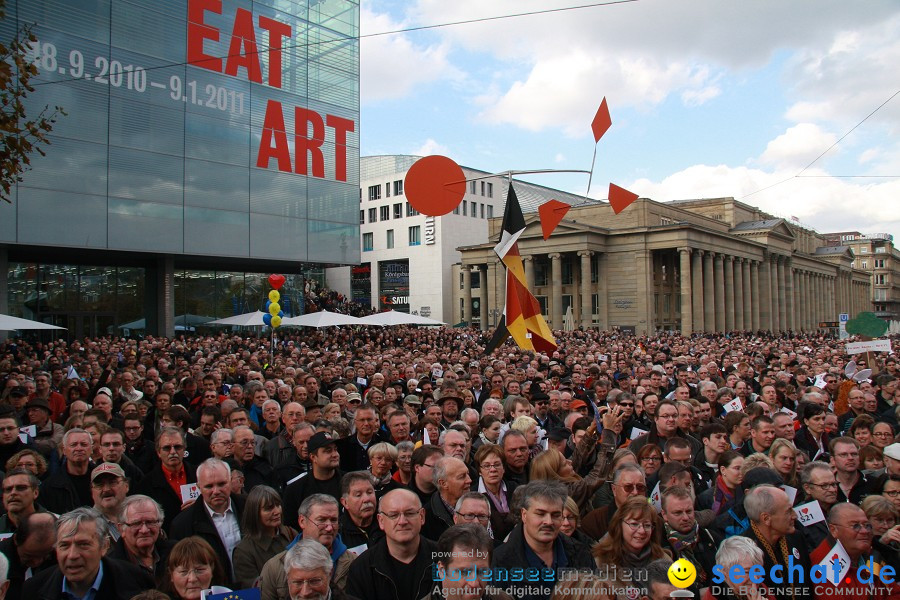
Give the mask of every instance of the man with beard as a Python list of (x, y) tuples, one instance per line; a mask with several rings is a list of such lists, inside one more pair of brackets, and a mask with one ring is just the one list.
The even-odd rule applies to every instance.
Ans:
[(207, 541), (216, 553), (226, 571), (229, 583), (233, 582), (234, 578), (231, 558), (233, 549), (241, 539), (240, 521), (244, 505), (244, 497), (231, 494), (231, 471), (226, 462), (211, 458), (203, 462), (197, 469), (197, 483), (201, 497), (175, 517), (170, 528), (170, 538), (176, 541), (192, 536), (197, 536)]
[(121, 467), (117, 464), (104, 462), (94, 468), (91, 474), (91, 486), (94, 503), (93, 508), (99, 512), (107, 521), (110, 536), (115, 543), (120, 537), (120, 532), (117, 527), (119, 516), (119, 509), (129, 490), (129, 484)]
[(341, 482), (342, 495), (340, 501), (344, 509), (341, 515), (341, 523), (340, 528), (344, 542), (357, 555), (365, 551), (369, 545), (381, 537), (381, 532), (375, 519), (376, 505), (376, 496), (371, 475), (365, 471), (356, 471), (344, 475)]
[(455, 387), (446, 387), (441, 391), (441, 395), (437, 402), (441, 409), (441, 424), (444, 428), (448, 428), (458, 418), (459, 414), (463, 407), (463, 401), (460, 397)]
[(699, 595), (699, 589), (708, 586), (716, 560), (715, 555), (721, 540), (714, 538), (708, 528), (701, 528), (697, 522), (694, 507), (694, 498), (691, 490), (683, 486), (675, 486), (667, 489), (662, 495), (662, 516), (665, 528), (664, 542), (668, 547), (674, 560), (687, 559), (695, 568), (698, 576), (692, 587), (695, 595)]

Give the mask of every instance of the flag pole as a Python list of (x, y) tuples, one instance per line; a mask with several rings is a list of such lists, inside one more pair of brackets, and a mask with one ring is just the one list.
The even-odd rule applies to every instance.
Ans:
[(589, 198), (589, 193), (591, 186), (593, 171), (595, 167), (595, 163), (597, 151), (597, 144), (595, 143), (591, 165), (591, 168), (589, 172), (589, 178), (586, 191), (585, 198)]

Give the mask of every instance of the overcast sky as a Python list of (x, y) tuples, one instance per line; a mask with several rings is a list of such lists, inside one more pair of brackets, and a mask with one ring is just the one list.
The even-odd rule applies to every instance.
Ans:
[[(605, 95), (614, 125), (599, 143), (590, 197), (605, 198), (610, 181), (655, 200), (729, 196), (823, 232), (838, 230), (900, 234), (900, 176), (900, 158), (900, 94), (848, 135), (849, 131), (900, 90), (900, 4), (895, 0), (640, 0), (630, 3), (495, 20), (368, 38), (361, 42), (362, 154), (445, 154), (465, 166), (493, 171), (513, 169), (589, 169), (594, 145), (589, 124)], [(585, 4), (570, 0), (361, 0), (361, 32), (366, 34)], [(529, 178), (535, 182), (584, 195), (587, 175), (550, 175)], [(847, 137), (811, 166), (806, 166), (843, 136)]]

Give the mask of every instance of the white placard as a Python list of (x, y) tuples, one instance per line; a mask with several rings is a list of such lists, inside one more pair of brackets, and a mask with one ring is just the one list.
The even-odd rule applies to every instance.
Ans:
[(725, 412), (728, 413), (735, 411), (739, 411), (743, 409), (743, 406), (740, 398), (736, 398), (729, 402), (724, 405)]
[(7, 539), (13, 536), (13, 533), (0, 533), (0, 541)]
[(600, 356), (599, 354), (598, 360), (601, 362), (608, 362), (609, 358), (608, 355), (602, 354)]
[(27, 444), (28, 442), (28, 437), (26, 433), (19, 432), (18, 436), (20, 440), (23, 444)]
[(789, 499), (790, 504), (793, 505), (796, 498), (797, 493), (798, 489), (787, 485), (782, 485), (781, 487), (787, 495)]
[(367, 386), (367, 382), (366, 378), (361, 377), (357, 377), (356, 381), (358, 386), (365, 387)]
[(801, 524), (805, 526), (810, 526), (820, 522), (825, 521), (825, 516), (818, 501), (814, 500), (805, 504), (798, 506), (794, 509), (797, 517)]
[(871, 351), (874, 352), (891, 352), (891, 345), (890, 340), (884, 339), (880, 339), (876, 340), (859, 342), (848, 342), (846, 345), (846, 354), (857, 354)]
[[(840, 541), (837, 541), (835, 545), (818, 564), (818, 566), (824, 567), (824, 572), (829, 574), (827, 578), (829, 583), (840, 582), (845, 576), (850, 568), (851, 559)], [(835, 576), (834, 569), (834, 560), (839, 561), (840, 569), (840, 573)]]
[(185, 503), (194, 500), (200, 496), (199, 486), (195, 483), (189, 483), (180, 486), (182, 502)]
[(637, 439), (640, 436), (648, 433), (648, 431), (635, 427), (633, 428), (632, 429), (630, 439), (633, 440)]
[(438, 368), (433, 368), (431, 372), (433, 378), (437, 379), (442, 377), (444, 372), (442, 369)]
[(30, 425), (28, 426), (20, 427), (19, 430), (22, 433), (24, 433), (33, 438), (36, 437), (37, 432), (36, 425)]
[(798, 416), (797, 413), (785, 407), (782, 407), (778, 412), (787, 414), (792, 417), (791, 418), (796, 420), (797, 416)]
[(659, 513), (662, 510), (661, 501), (660, 482), (657, 483), (650, 495), (650, 502)]
[(366, 545), (365, 543), (358, 546), (352, 548), (348, 548), (347, 551), (351, 552), (357, 555), (358, 556), (360, 555), (368, 549), (367, 544)]

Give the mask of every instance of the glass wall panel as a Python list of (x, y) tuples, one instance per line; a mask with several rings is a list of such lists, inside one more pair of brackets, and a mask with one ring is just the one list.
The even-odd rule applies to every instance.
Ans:
[(116, 247), (159, 252), (183, 252), (182, 240), (183, 212), (182, 206), (130, 200), (110, 197), (109, 202), (109, 233), (110, 243)]
[(34, 263), (28, 263), (10, 262), (8, 276), (8, 297), (9, 315), (33, 320), (37, 306), (37, 277), (38, 265)]
[[(100, 245), (106, 247), (107, 237), (107, 200), (105, 196), (93, 196), (73, 193), (63, 194), (54, 191), (20, 187), (18, 194), (18, 242), (35, 244), (83, 247)], [(76, 208), (62, 212), (59, 207), (61, 200)]]
[(249, 256), (249, 216), (245, 213), (230, 211), (189, 207), (185, 207), (185, 251), (193, 254), (214, 255)]
[(216, 301), (214, 309), (214, 313), (209, 314), (219, 319), (251, 311), (244, 309), (243, 305), (244, 285), (244, 274), (240, 272), (217, 272), (215, 280), (215, 295)]
[(297, 219), (251, 213), (250, 249), (252, 256), (268, 258), (279, 260), (303, 260), (307, 254), (307, 221), (303, 219)]
[(144, 305), (145, 287), (145, 269), (134, 267), (118, 267), (117, 272), (117, 323), (121, 324), (140, 319), (145, 317)]

